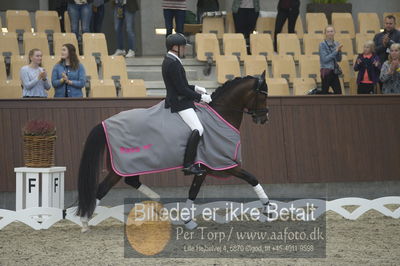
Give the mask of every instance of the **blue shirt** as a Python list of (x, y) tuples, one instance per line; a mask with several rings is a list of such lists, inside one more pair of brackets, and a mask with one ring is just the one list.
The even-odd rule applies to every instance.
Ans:
[[(80, 63), (78, 69), (74, 70), (67, 66), (63, 64), (56, 64), (53, 69), (52, 76), (52, 84), (55, 90), (55, 94), (54, 97), (83, 97), (82, 89), (85, 85), (86, 77), (84, 66)], [(72, 81), (72, 85), (69, 85), (64, 82), (63, 83), (60, 81), (62, 77), (62, 73), (66, 73), (69, 80)]]
[(335, 65), (335, 61), (339, 63), (342, 59), (342, 52), (338, 52), (337, 53), (336, 48), (339, 44), (338, 42), (331, 42), (326, 40), (326, 41), (321, 42), (319, 47), (320, 63), (320, 68), (333, 69), (334, 69)]
[(23, 96), (34, 97), (47, 97), (47, 92), (45, 91), (50, 89), (50, 85), (48, 81), (47, 80), (45, 81), (41, 79), (39, 81), (38, 77), (41, 72), (43, 72), (43, 68), (39, 67), (37, 68), (33, 68), (29, 65), (25, 66), (23, 66), (20, 70), (20, 77), (23, 87)]

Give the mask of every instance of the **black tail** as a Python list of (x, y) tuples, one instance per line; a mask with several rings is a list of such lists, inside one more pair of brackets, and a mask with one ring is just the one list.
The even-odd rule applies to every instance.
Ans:
[(98, 182), (98, 178), (100, 170), (100, 166), (103, 156), (106, 142), (106, 138), (102, 123), (93, 128), (86, 140), (85, 146), (83, 151), (79, 169), (78, 186), (78, 204), (77, 215), (84, 217), (84, 216), (91, 217), (96, 207), (96, 197)]

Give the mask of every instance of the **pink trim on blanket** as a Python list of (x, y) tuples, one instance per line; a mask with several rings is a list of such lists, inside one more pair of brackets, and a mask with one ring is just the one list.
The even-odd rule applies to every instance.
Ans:
[(199, 107), (199, 106), (202, 107), (206, 108), (213, 112), (216, 116), (228, 126), (238, 134), (240, 135), (240, 131), (237, 129), (223, 118), (223, 117), (210, 106), (208, 104), (204, 104), (196, 103), (194, 104)]
[[(112, 149), (110, 145), (108, 131), (107, 133), (107, 128), (105, 122), (103, 121), (102, 123), (105, 133), (108, 147), (110, 155), (111, 166), (114, 172), (121, 176), (128, 177), (126, 176), (131, 176), (148, 174), (164, 172), (183, 168), (183, 166), (179, 166), (168, 168), (149, 171), (137, 172), (139, 173), (124, 174), (120, 172), (115, 168), (114, 163), (112, 152)], [(220, 168), (215, 168), (211, 167), (202, 161), (197, 161), (194, 163), (199, 163), (215, 171), (222, 171), (230, 169), (235, 167), (239, 165), (238, 164), (234, 164), (226, 167)], [(240, 141), (237, 143), (240, 144)]]

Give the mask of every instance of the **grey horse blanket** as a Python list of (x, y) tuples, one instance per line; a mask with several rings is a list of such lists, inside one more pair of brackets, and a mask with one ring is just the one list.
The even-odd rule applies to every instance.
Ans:
[[(191, 130), (177, 113), (171, 113), (170, 109), (165, 109), (165, 102), (161, 100), (159, 104), (147, 109), (134, 109), (122, 112), (107, 119), (102, 122), (106, 135), (108, 148), (110, 153), (111, 164), (115, 172), (122, 176), (129, 176), (167, 171), (182, 168), (185, 149)], [(241, 163), (240, 138), (240, 132), (227, 122), (214, 110), (206, 104), (196, 104), (196, 112), (204, 128), (204, 133), (198, 147), (196, 163), (200, 163), (214, 170), (224, 170), (232, 168)]]

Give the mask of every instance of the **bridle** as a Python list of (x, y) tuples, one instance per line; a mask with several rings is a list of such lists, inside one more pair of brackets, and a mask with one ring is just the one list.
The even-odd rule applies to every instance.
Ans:
[(269, 109), (267, 108), (258, 108), (258, 99), (259, 95), (265, 95), (266, 98), (268, 95), (268, 91), (261, 90), (262, 86), (264, 85), (263, 82), (265, 82), (264, 79), (258, 79), (258, 83), (256, 88), (254, 89), (256, 92), (255, 100), (254, 101), (254, 105), (252, 109), (245, 110), (241, 111), (246, 114), (251, 115), (253, 119), (257, 119), (266, 116), (268, 122), (268, 115)]

